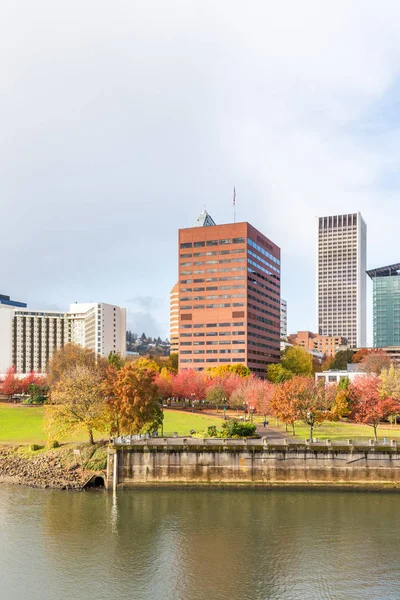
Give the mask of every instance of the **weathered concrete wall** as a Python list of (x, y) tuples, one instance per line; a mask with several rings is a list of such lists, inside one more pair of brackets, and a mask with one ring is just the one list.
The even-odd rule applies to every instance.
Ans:
[[(147, 484), (179, 484), (186, 485), (195, 484), (234, 485), (249, 484), (271, 486), (295, 486), (333, 485), (374, 487), (385, 486), (396, 487), (400, 482), (400, 453), (396, 447), (367, 447), (363, 448), (322, 446), (295, 446), (269, 447), (266, 443), (248, 444), (240, 440), (231, 443), (220, 440), (214, 440), (212, 445), (207, 445), (201, 440), (190, 440), (190, 444), (180, 443), (140, 443), (116, 448), (118, 465), (117, 472), (117, 487), (126, 487)], [(108, 487), (112, 487), (113, 462), (114, 456), (110, 454), (108, 470)]]

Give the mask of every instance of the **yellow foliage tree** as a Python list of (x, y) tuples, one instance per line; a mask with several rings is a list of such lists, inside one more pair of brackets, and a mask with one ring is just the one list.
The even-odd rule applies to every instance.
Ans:
[(93, 434), (94, 430), (104, 431), (107, 422), (106, 415), (106, 406), (103, 387), (104, 374), (101, 368), (84, 365), (77, 365), (59, 374), (58, 381), (51, 391), (51, 403), (45, 406), (45, 416), (44, 420), (45, 428), (50, 438), (55, 439), (60, 439), (66, 435), (74, 433), (83, 428), (87, 432), (90, 443), (94, 443)]

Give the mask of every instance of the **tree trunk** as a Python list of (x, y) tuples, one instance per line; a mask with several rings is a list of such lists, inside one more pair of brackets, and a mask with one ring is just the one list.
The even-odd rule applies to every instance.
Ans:
[(312, 424), (310, 424), (310, 442), (312, 442), (313, 436), (313, 431), (314, 425)]
[(90, 444), (92, 444), (93, 446), (94, 442), (93, 433), (91, 429), (89, 429), (88, 432), (89, 436), (89, 440)]
[(295, 434), (295, 424), (293, 421), (292, 426), (292, 432), (294, 436)]
[(374, 440), (377, 441), (377, 429), (378, 425), (373, 425), (374, 435)]
[(288, 430), (288, 425), (289, 424), (285, 423), (285, 427), (286, 433)]

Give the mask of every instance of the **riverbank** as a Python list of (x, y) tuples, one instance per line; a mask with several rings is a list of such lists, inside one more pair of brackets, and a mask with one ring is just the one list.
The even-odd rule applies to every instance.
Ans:
[(82, 490), (89, 479), (98, 474), (102, 474), (106, 467), (107, 455), (107, 446), (104, 442), (92, 445), (86, 444), (66, 444), (59, 447), (50, 449), (44, 448), (35, 449), (29, 446), (0, 446), (0, 483), (21, 485), (38, 488), (48, 488), (64, 490)]

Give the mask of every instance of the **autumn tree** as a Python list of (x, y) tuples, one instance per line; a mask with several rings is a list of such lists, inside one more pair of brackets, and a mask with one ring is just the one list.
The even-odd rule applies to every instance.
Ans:
[(97, 366), (103, 367), (104, 373), (108, 362), (106, 360), (96, 356), (95, 351), (70, 343), (64, 346), (55, 353), (50, 360), (47, 369), (47, 378), (50, 389), (54, 388), (66, 371), (73, 369), (77, 366), (86, 366), (90, 370), (95, 370)]
[(296, 386), (292, 383), (294, 379), (291, 379), (280, 383), (275, 386), (275, 390), (270, 402), (271, 408), (275, 417), (281, 422), (285, 423), (286, 431), (288, 430), (288, 425), (292, 426), (293, 436), (295, 433), (295, 424), (297, 416), (295, 411), (294, 394), (296, 390)]
[(374, 439), (377, 440), (377, 428), (382, 421), (386, 420), (392, 415), (399, 413), (400, 409), (400, 404), (398, 400), (387, 396), (384, 392), (385, 387), (381, 387), (381, 383), (380, 378), (375, 375), (355, 377), (350, 386), (350, 393), (352, 401), (352, 416), (356, 421), (372, 427), (374, 432)]
[(257, 413), (263, 415), (265, 419), (271, 412), (271, 401), (275, 392), (275, 387), (270, 381), (254, 378), (249, 384), (246, 389), (246, 401), (247, 405), (254, 408)]
[(52, 388), (50, 404), (45, 406), (45, 427), (49, 435), (54, 439), (65, 437), (65, 435), (74, 433), (82, 428), (86, 430), (90, 443), (94, 443), (93, 430), (105, 431), (105, 401), (103, 389), (104, 371), (96, 365), (90, 366), (83, 364), (78, 364), (63, 371)]
[(301, 421), (309, 426), (309, 436), (310, 442), (313, 438), (313, 432), (315, 427), (321, 423), (332, 418), (332, 408), (334, 400), (334, 395), (327, 393), (324, 383), (317, 383), (312, 379), (305, 377), (297, 377), (290, 381), (293, 388), (292, 396), (294, 404), (294, 412), (297, 420)]
[(148, 360), (144, 359), (140, 359), (126, 364), (118, 371), (115, 386), (115, 396), (118, 401), (121, 413), (120, 416), (120, 429), (122, 433), (129, 434), (137, 434), (143, 432), (155, 431), (162, 425), (163, 415), (159, 392), (155, 380), (157, 373), (154, 369), (149, 368)]
[(327, 356), (323, 362), (321, 366), (321, 371), (327, 371), (330, 369), (334, 359), (333, 356)]
[(244, 409), (246, 404), (246, 387), (247, 380), (243, 380), (242, 383), (237, 386), (232, 392), (230, 396), (229, 403), (230, 407), (238, 412), (240, 410)]
[(155, 380), (159, 393), (160, 397), (165, 401), (172, 397), (173, 393), (173, 375), (168, 369), (164, 367), (159, 374), (158, 373)]
[(200, 401), (205, 399), (209, 380), (206, 373), (192, 370), (191, 368), (180, 372), (174, 377), (172, 385), (173, 396), (178, 398)]
[[(383, 369), (380, 375), (381, 384), (380, 389), (381, 397), (388, 397), (392, 398), (400, 403), (400, 369), (395, 367), (395, 366), (392, 362), (390, 366), (391, 367)], [(389, 420), (393, 423), (400, 414), (397, 413), (390, 416)]]
[(394, 398), (395, 400), (400, 401), (400, 368), (396, 367), (393, 363), (387, 368), (383, 369), (380, 375), (381, 384), (380, 388), (381, 396)]
[(31, 385), (44, 386), (46, 385), (46, 379), (44, 376), (33, 371), (29, 372), (20, 382), (19, 386), (22, 393), (27, 393)]
[(380, 375), (383, 369), (388, 369), (391, 363), (390, 357), (381, 350), (376, 350), (367, 354), (360, 364), (360, 368), (364, 371), (371, 374)]
[(348, 377), (341, 377), (339, 382), (337, 386), (334, 384), (329, 384), (325, 386), (326, 393), (330, 393), (334, 398), (332, 409), (332, 416), (334, 420), (337, 420), (349, 416), (351, 412), (350, 403), (350, 399), (349, 390), (350, 382)]
[(250, 369), (245, 365), (241, 363), (237, 363), (235, 364), (229, 364), (221, 365), (214, 367), (208, 367), (206, 370), (210, 377), (223, 377), (228, 374), (234, 374), (238, 375), (242, 377), (248, 377), (250, 374)]
[(353, 354), (352, 361), (354, 363), (360, 363), (369, 355), (370, 351), (370, 349), (366, 348), (360, 348), (358, 351)]
[(13, 366), (8, 368), (6, 375), (2, 383), (1, 382), (0, 390), (3, 395), (8, 397), (11, 399), (14, 394), (18, 393), (20, 387), (20, 383), (16, 376), (16, 368)]

